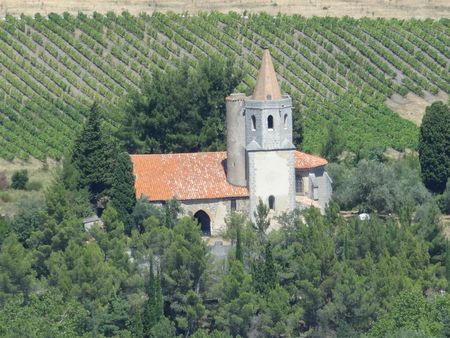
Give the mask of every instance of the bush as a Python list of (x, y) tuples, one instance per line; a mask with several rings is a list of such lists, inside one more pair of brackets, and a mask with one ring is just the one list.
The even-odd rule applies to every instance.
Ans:
[(38, 191), (42, 189), (42, 183), (39, 181), (31, 181), (26, 184), (26, 190), (31, 191)]
[(8, 182), (5, 172), (0, 172), (0, 191), (2, 191), (7, 190), (9, 185)]
[(0, 192), (0, 201), (1, 201), (5, 203), (11, 202), (12, 201), (12, 197), (11, 196), (8, 192)]
[(29, 179), (28, 176), (28, 171), (26, 170), (22, 170), (14, 173), (11, 180), (12, 181), (11, 186), (13, 189), (24, 190), (26, 189), (26, 186)]

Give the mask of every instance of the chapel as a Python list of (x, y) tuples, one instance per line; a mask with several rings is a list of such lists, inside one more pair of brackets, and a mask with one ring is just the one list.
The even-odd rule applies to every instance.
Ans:
[(161, 205), (172, 199), (178, 200), (181, 204), (184, 213), (193, 215), (199, 222), (203, 236), (219, 236), (225, 229), (225, 217), (233, 211), (245, 213), (253, 220), (259, 199), (268, 206), (272, 229), (277, 227), (276, 217), (286, 211), (313, 206), (318, 208), (323, 212), (331, 197), (332, 190), (330, 178), (325, 169), (327, 163), (325, 159), (299, 151), (293, 146), (292, 101), (290, 97), (281, 93), (269, 51), (264, 50), (260, 68), (253, 94), (249, 97), (239, 93), (230, 94), (226, 99), (227, 152), (208, 152), (165, 154), (141, 154), (131, 155), (137, 198), (146, 197), (150, 203)]

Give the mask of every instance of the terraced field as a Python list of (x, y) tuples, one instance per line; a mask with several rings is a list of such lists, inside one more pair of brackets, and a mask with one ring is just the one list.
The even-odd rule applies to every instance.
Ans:
[(83, 14), (76, 16), (67, 14), (16, 18), (9, 16), (0, 25), (0, 156), (6, 159), (34, 157), (42, 159), (48, 156), (59, 160), (81, 126), (86, 111), (94, 100), (106, 106), (110, 127), (116, 128), (122, 114), (117, 107), (127, 92), (137, 89), (143, 76), (151, 76), (154, 71), (176, 66), (185, 55), (192, 61), (216, 53), (226, 58), (233, 57), (241, 62), (245, 75), (237, 90), (248, 92), (254, 83), (263, 47), (269, 47), (284, 90), (295, 99), (297, 109), (305, 120), (305, 150), (317, 152), (320, 148), (330, 123), (336, 124), (344, 138), (348, 148), (353, 150), (375, 146), (390, 146), (399, 149), (416, 147), (418, 128), (412, 123), (401, 118), (384, 105), (384, 101), (394, 94), (406, 95), (409, 91), (419, 95), (432, 95), (450, 92), (449, 62), (450, 54), (450, 22), (447, 18), (436, 21), (334, 18), (308, 18), (280, 15), (275, 17), (265, 14), (244, 17), (236, 13), (226, 14), (217, 13), (189, 16), (178, 14), (144, 14), (134, 16), (127, 13), (102, 15), (95, 13), (91, 18)]

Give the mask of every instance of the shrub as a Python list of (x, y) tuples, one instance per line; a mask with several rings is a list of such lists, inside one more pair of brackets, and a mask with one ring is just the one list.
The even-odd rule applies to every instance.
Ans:
[(0, 191), (2, 191), (7, 190), (8, 186), (9, 186), (7, 178), (5, 172), (0, 172)]
[(38, 191), (42, 189), (42, 182), (38, 181), (31, 181), (26, 184), (26, 190), (31, 191)]
[(21, 170), (14, 173), (11, 180), (11, 186), (13, 189), (24, 190), (26, 189), (26, 186), (29, 178), (28, 177), (28, 171), (26, 170)]
[(12, 200), (11, 195), (7, 192), (0, 192), (0, 201), (4, 202), (5, 203), (11, 202)]

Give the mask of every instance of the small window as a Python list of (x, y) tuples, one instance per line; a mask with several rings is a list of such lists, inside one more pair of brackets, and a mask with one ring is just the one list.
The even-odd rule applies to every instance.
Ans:
[(231, 200), (231, 209), (232, 213), (234, 211), (236, 211), (236, 200), (232, 199), (234, 200)]
[(269, 204), (269, 209), (271, 210), (275, 210), (275, 198), (272, 194), (271, 197), (270, 195), (268, 200)]
[(256, 119), (254, 115), (251, 116), (252, 124), (252, 130), (255, 131), (256, 129)]
[(303, 195), (304, 193), (304, 186), (303, 179), (301, 175), (296, 175), (296, 194), (299, 195)]
[(267, 121), (268, 125), (268, 129), (271, 130), (273, 130), (273, 116), (271, 115), (269, 115)]
[(284, 129), (287, 129), (288, 120), (288, 116), (286, 113), (284, 116)]

